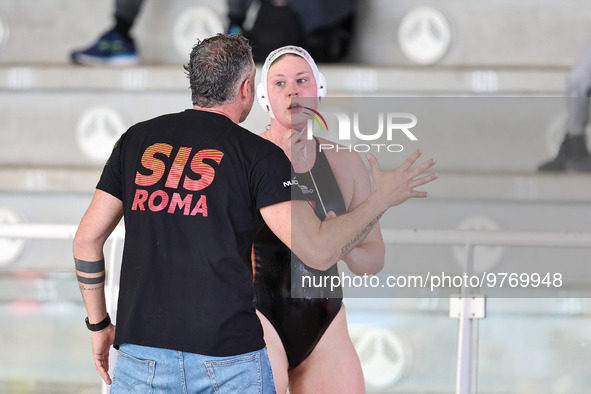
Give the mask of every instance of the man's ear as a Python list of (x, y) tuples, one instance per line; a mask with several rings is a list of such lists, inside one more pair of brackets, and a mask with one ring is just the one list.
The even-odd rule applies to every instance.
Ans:
[(250, 81), (250, 79), (245, 79), (242, 83), (240, 87), (240, 93), (243, 98), (245, 98), (250, 99), (251, 95), (252, 87)]

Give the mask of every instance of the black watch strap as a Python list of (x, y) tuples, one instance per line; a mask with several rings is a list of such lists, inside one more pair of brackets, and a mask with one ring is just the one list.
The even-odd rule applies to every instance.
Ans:
[(87, 316), (85, 320), (87, 328), (91, 331), (98, 331), (102, 330), (111, 324), (111, 320), (109, 315), (107, 312), (107, 316), (100, 322), (96, 324), (90, 324)]

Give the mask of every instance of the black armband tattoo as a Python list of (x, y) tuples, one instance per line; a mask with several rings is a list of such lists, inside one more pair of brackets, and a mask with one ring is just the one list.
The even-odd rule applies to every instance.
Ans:
[(105, 270), (105, 263), (104, 258), (100, 260), (94, 262), (90, 262), (74, 258), (75, 262), (75, 266), (76, 270), (81, 272), (90, 274), (93, 273), (99, 273)]
[(101, 283), (105, 281), (105, 276), (104, 274), (98, 277), (83, 277), (77, 274), (77, 278), (80, 283), (89, 284), (97, 284)]
[(92, 277), (82, 276), (77, 273), (77, 278), (80, 283), (84, 284), (93, 285), (103, 283), (105, 280), (105, 264), (104, 259), (92, 262), (81, 260), (74, 258), (75, 262), (75, 267), (78, 272), (85, 274), (91, 274), (104, 273), (97, 277)]

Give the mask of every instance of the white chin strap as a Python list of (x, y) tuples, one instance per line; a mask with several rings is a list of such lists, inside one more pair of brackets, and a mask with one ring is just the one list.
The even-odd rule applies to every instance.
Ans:
[(301, 57), (308, 62), (313, 72), (317, 86), (317, 95), (319, 102), (321, 98), (326, 96), (327, 90), (325, 77), (319, 70), (314, 60), (306, 50), (300, 47), (294, 46), (285, 46), (275, 50), (269, 54), (262, 68), (261, 76), (261, 80), (257, 86), (256, 91), (257, 100), (262, 109), (269, 114), (271, 118), (276, 119), (271, 106), (268, 95), (267, 79), (269, 70), (274, 61), (285, 54), (293, 54)]

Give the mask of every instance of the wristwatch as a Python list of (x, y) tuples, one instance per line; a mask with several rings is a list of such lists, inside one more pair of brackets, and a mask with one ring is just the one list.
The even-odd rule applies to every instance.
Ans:
[(109, 315), (107, 312), (107, 316), (100, 322), (95, 324), (90, 324), (87, 316), (85, 319), (85, 321), (87, 328), (91, 331), (99, 331), (105, 328), (111, 324), (111, 320)]

